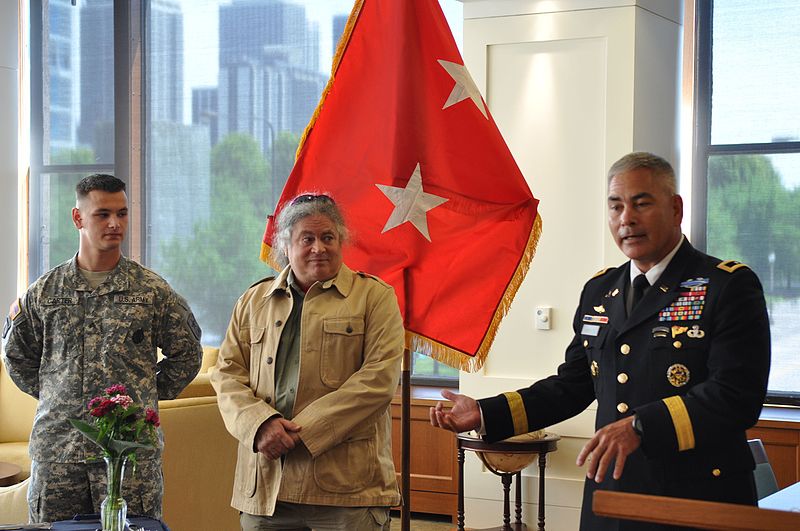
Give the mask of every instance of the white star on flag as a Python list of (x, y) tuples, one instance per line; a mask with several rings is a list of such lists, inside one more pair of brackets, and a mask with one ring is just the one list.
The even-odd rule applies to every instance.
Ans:
[(392, 202), (395, 206), (382, 231), (383, 233), (406, 222), (411, 222), (430, 243), (431, 240), (428, 229), (426, 212), (446, 202), (448, 199), (424, 192), (422, 188), (422, 181), (420, 165), (418, 162), (405, 188), (379, 184), (375, 184)]
[(439, 63), (456, 82), (449, 96), (442, 109), (445, 109), (468, 98), (470, 98), (483, 115), (484, 117), (488, 119), (486, 108), (481, 96), (480, 92), (468, 71), (464, 65), (451, 62), (439, 59)]

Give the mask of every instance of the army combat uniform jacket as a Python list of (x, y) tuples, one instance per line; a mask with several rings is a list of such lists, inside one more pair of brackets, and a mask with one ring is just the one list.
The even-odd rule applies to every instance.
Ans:
[[(29, 453), (34, 461), (68, 463), (83, 462), (87, 456), (98, 454), (98, 448), (69, 424), (68, 418), (81, 418), (89, 422), (87, 402), (112, 384), (124, 384), (135, 403), (158, 410), (158, 399), (173, 399), (197, 374), (201, 361), (200, 330), (188, 305), (159, 275), (122, 256), (117, 266), (100, 286), (93, 290), (78, 269), (76, 257), (41, 276), (13, 306), (4, 330), (4, 360), (10, 376), (20, 389), (39, 400), (30, 440)], [(137, 458), (146, 460), (158, 457), (161, 449), (139, 449)], [(159, 346), (164, 357), (159, 363), (156, 355)]]
[(554, 424), (576, 415), (597, 399), (596, 429), (636, 413), (641, 421), (643, 445), (627, 458), (621, 480), (612, 479), (613, 463), (600, 486), (588, 478), (585, 483), (581, 530), (652, 529), (645, 524), (596, 517), (591, 510), (593, 490), (600, 489), (748, 504), (755, 503), (752, 478), (754, 464), (744, 432), (757, 421), (766, 392), (770, 360), (769, 323), (761, 284), (755, 274), (743, 264), (724, 262), (697, 251), (685, 240), (659, 279), (647, 291), (629, 317), (624, 305), (630, 284), (630, 263), (598, 274), (585, 285), (573, 323), (574, 335), (558, 373), (525, 389), (480, 401), (489, 440), (498, 440)]

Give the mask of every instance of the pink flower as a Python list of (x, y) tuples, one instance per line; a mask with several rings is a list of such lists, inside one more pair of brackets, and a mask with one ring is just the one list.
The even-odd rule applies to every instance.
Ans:
[(110, 396), (119, 395), (127, 395), (127, 390), (125, 386), (121, 384), (115, 384), (105, 389), (105, 393)]
[(133, 400), (130, 396), (126, 395), (117, 394), (117, 395), (111, 397), (109, 400), (115, 404), (119, 405), (123, 408), (126, 408), (133, 404)]
[(104, 400), (103, 398), (98, 396), (91, 399), (88, 404), (88, 409), (91, 410), (95, 408), (97, 406)]
[(158, 415), (156, 411), (151, 408), (147, 408), (145, 414), (145, 422), (149, 423), (156, 427), (160, 426), (160, 420)]

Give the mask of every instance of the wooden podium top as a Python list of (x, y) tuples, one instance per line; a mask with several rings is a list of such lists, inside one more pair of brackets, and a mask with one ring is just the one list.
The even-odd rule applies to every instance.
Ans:
[(715, 530), (740, 530), (767, 529), (777, 531), (797, 531), (800, 527), (800, 513), (765, 509), (750, 506), (667, 497), (597, 490), (594, 495), (592, 508), (596, 515), (638, 521), (694, 527)]

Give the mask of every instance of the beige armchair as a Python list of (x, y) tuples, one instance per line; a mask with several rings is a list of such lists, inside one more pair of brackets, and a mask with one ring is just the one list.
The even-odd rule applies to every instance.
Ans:
[[(164, 519), (173, 531), (222, 531), (239, 529), (238, 512), (230, 507), (237, 447), (236, 440), (226, 431), (216, 403), (216, 397), (208, 379), (208, 369), (216, 363), (218, 348), (205, 347), (201, 372), (177, 399), (159, 401), (161, 424), (165, 439), (163, 467), (165, 489), (163, 503)], [(27, 518), (26, 492), (30, 470), (30, 461), (27, 454), (27, 445), (37, 401), (22, 393), (13, 383), (0, 362), (0, 461), (13, 462), (23, 468), (22, 483), (8, 487), (0, 487), (0, 523), (19, 523)]]

